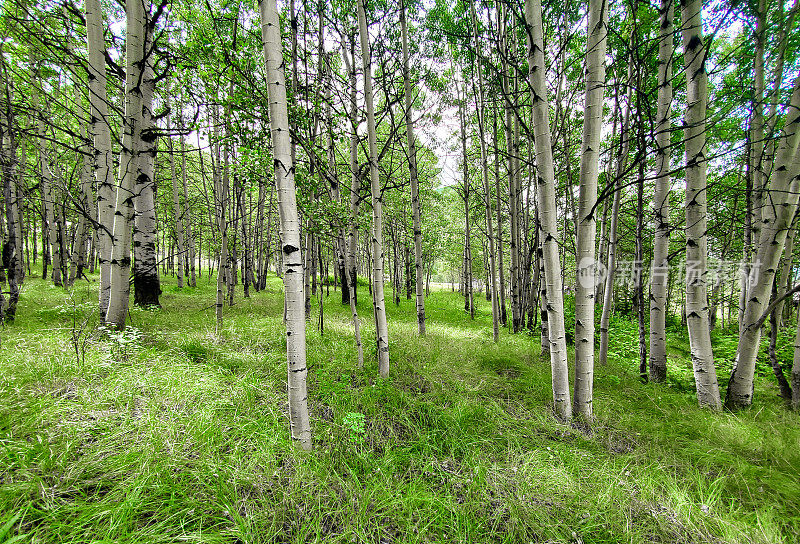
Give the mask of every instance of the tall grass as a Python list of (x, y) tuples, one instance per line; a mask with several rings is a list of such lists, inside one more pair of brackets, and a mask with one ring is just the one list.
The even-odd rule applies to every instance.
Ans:
[[(215, 337), (213, 314), (214, 285), (202, 277), (196, 289), (178, 289), (166, 278), (161, 310), (130, 309), (130, 332), (114, 336), (100, 330), (93, 308), (97, 285), (83, 283), (68, 292), (31, 277), (26, 280), (16, 322), (3, 329), (0, 351), (0, 540), (19, 537), (22, 542), (219, 542), (234, 543), (369, 542), (741, 542), (800, 542), (800, 427), (797, 416), (784, 411), (768, 378), (758, 381), (755, 409), (736, 414), (711, 414), (696, 407), (685, 336), (670, 337), (670, 381), (665, 386), (638, 383), (634, 326), (624, 321), (613, 322), (610, 365), (597, 369), (595, 409), (598, 418), (591, 428), (559, 424), (552, 415), (549, 363), (539, 360), (539, 338), (502, 332), (499, 344), (491, 342), (490, 305), (481, 298), (474, 322), (465, 313), (457, 293), (435, 292), (427, 298), (428, 336), (417, 337), (414, 300), (389, 305), (391, 378), (380, 381), (373, 361), (358, 371), (348, 308), (338, 303), (338, 291), (325, 300), (323, 335), (316, 328), (316, 307), (308, 331), (309, 391), (315, 449), (310, 455), (293, 450), (288, 430), (281, 283), (272, 277), (266, 290), (225, 309), (224, 332)], [(369, 294), (362, 288), (358, 296), (368, 362), (375, 358)], [(74, 338), (85, 339), (85, 357), (76, 353)]]

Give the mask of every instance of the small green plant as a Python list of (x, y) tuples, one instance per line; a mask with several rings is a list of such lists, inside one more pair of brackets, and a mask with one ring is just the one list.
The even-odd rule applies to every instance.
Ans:
[(343, 419), (343, 426), (349, 430), (350, 436), (350, 440), (354, 443), (359, 444), (363, 443), (365, 431), (365, 417), (363, 413), (357, 412), (348, 412)]
[(134, 327), (128, 327), (122, 331), (118, 331), (110, 328), (105, 325), (99, 325), (98, 330), (108, 338), (109, 342), (110, 356), (115, 360), (122, 361), (126, 360), (132, 355), (138, 351), (141, 346), (142, 332), (138, 329)]

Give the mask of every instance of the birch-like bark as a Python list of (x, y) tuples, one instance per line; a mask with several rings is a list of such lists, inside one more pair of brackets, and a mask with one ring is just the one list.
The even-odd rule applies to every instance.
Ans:
[(284, 284), (286, 312), (288, 389), (291, 433), (296, 445), (305, 450), (310, 450), (312, 446), (310, 423), (307, 405), (306, 331), (303, 303), (303, 264), (300, 252), (300, 224), (298, 216), (294, 178), (294, 167), (291, 156), (290, 137), (280, 25), (275, 0), (260, 0), (259, 5), (268, 81), (270, 120), (275, 174), (281, 223), (281, 248), (283, 255)]
[(185, 208), (185, 222), (184, 224), (186, 236), (186, 243), (188, 246), (189, 287), (196, 287), (196, 271), (195, 262), (196, 256), (195, 243), (192, 231), (192, 225), (188, 195), (188, 189), (185, 142), (182, 133), (180, 138), (181, 160), (181, 172), (183, 197)]
[(534, 121), (534, 136), (536, 152), (536, 175), (538, 199), (543, 236), (543, 255), (547, 293), (549, 335), (551, 343), (551, 365), (553, 394), (556, 414), (562, 420), (569, 420), (572, 416), (572, 410), (569, 387), (566, 340), (564, 325), (562, 280), (558, 249), (557, 210), (555, 200), (555, 180), (550, 127), (543, 40), (542, 13), (540, 0), (525, 0), (526, 31), (528, 40), (528, 53), (529, 79)]
[(99, 0), (86, 0), (86, 38), (89, 60), (88, 66), (89, 88), (89, 104), (91, 108), (91, 118), (90, 135), (93, 140), (94, 152), (94, 161), (92, 166), (97, 184), (97, 252), (100, 269), (99, 306), (101, 316), (105, 316), (108, 306), (109, 290), (111, 286), (111, 238), (114, 228), (115, 189), (113, 175), (113, 158), (111, 154), (111, 129), (109, 125), (105, 56), (106, 47), (103, 35), (103, 15)]
[(608, 18), (608, 5), (606, 0), (589, 0), (588, 37), (586, 62), (584, 116), (580, 175), (577, 243), (577, 283), (575, 297), (575, 368), (574, 401), (576, 413), (587, 419), (592, 419), (595, 319), (595, 289), (598, 272), (595, 250), (596, 244), (596, 218), (597, 188), (599, 173), (599, 157), (603, 102), (605, 83), (605, 59)]
[(766, 204), (771, 212), (762, 214), (764, 218), (762, 232), (752, 264), (748, 283), (749, 287), (739, 339), (736, 360), (728, 386), (725, 406), (732, 409), (749, 406), (752, 402), (754, 373), (761, 333), (761, 327), (758, 322), (764, 309), (769, 302), (769, 297), (780, 257), (783, 251), (787, 233), (797, 208), (800, 185), (800, 102), (800, 75), (795, 80), (792, 97), (786, 114), (786, 120), (780, 135), (780, 141)]
[(157, 131), (152, 114), (154, 86), (153, 60), (148, 56), (152, 55), (151, 47), (153, 32), (149, 24), (145, 40), (146, 45), (143, 76), (140, 84), (141, 96), (141, 147), (137, 155), (137, 171), (134, 184), (134, 222), (133, 245), (134, 261), (133, 265), (134, 285), (134, 304), (144, 307), (160, 306), (159, 297), (161, 293), (158, 266), (157, 243), (157, 227), (155, 203), (155, 182), (154, 175), (157, 146)]
[(752, 210), (753, 216), (751, 223), (753, 242), (758, 245), (760, 241), (762, 222), (762, 213), (764, 209), (764, 191), (767, 180), (765, 169), (764, 152), (765, 127), (764, 114), (764, 95), (765, 89), (764, 74), (765, 68), (764, 55), (768, 5), (767, 0), (757, 0), (756, 13), (756, 25), (754, 39), (754, 55), (753, 60), (754, 90), (752, 109), (752, 119), (750, 127), (750, 150), (751, 170), (753, 178), (753, 205)]
[(492, 310), (493, 337), (494, 343), (498, 342), (500, 321), (497, 291), (497, 273), (493, 225), (492, 220), (492, 206), (491, 191), (489, 181), (489, 165), (486, 140), (485, 125), (484, 83), (480, 57), (481, 45), (478, 33), (474, 4), (472, 4), (472, 27), (478, 59), (474, 67), (478, 74), (477, 119), (479, 131), (482, 173), (488, 243), (489, 265), (490, 273), (488, 279), (491, 284), (488, 293), (491, 298)]
[(0, 161), (2, 165), (4, 210), (6, 221), (7, 234), (2, 261), (8, 262), (0, 262), (0, 272), (6, 264), (6, 276), (9, 298), (7, 306), (0, 288), (0, 323), (12, 322), (15, 318), (15, 314), (19, 298), (20, 286), (23, 280), (21, 233), (22, 226), (19, 220), (19, 181), (21, 177), (16, 149), (17, 143), (13, 128), (13, 118), (9, 110), (4, 127), (0, 123)]
[(701, 406), (717, 410), (721, 408), (721, 403), (711, 342), (708, 317), (707, 278), (707, 183), (706, 174), (707, 164), (705, 156), (706, 136), (707, 74), (705, 70), (706, 49), (703, 42), (702, 29), (701, 0), (685, 0), (681, 6), (683, 47), (687, 78), (687, 87), (684, 138), (685, 143), (686, 177), (685, 205), (686, 223), (686, 312), (692, 362), (694, 371), (698, 401)]
[(367, 119), (367, 129), (369, 149), (369, 170), (370, 174), (373, 215), (373, 295), (376, 317), (376, 335), (380, 376), (386, 378), (389, 373), (389, 362), (388, 329), (385, 308), (383, 274), (384, 256), (382, 238), (383, 219), (382, 208), (383, 202), (378, 169), (377, 136), (373, 97), (372, 70), (372, 62), (367, 23), (364, 4), (364, 0), (358, 0), (358, 8), (359, 30), (361, 45), (364, 85)]
[(788, 230), (785, 244), (783, 260), (780, 276), (780, 280), (782, 284), (778, 289), (777, 297), (781, 299), (776, 307), (775, 312), (778, 319), (778, 327), (783, 325), (785, 302), (784, 296), (791, 287), (793, 283), (792, 273), (793, 267), (793, 257), (795, 238), (797, 228), (795, 227)]
[(133, 217), (134, 184), (137, 171), (137, 157), (140, 147), (142, 124), (142, 93), (139, 87), (144, 59), (144, 35), (145, 29), (144, 8), (141, 0), (126, 0), (126, 58), (125, 107), (123, 121), (122, 145), (119, 160), (118, 187), (116, 191), (116, 201), (113, 217), (112, 246), (110, 266), (110, 286), (109, 303), (105, 319), (107, 324), (119, 330), (124, 329), (129, 305), (131, 261), (131, 233)]
[(105, 54), (106, 46), (103, 36), (103, 14), (99, 0), (85, 0), (86, 18), (86, 40), (89, 59), (88, 66), (89, 88), (89, 104), (91, 108), (91, 125), (90, 130), (94, 148), (94, 177), (97, 183), (97, 253), (100, 266), (100, 286), (98, 292), (100, 315), (105, 316), (107, 310), (111, 284), (111, 246), (114, 227), (114, 209), (116, 199), (113, 172), (114, 163), (111, 153), (111, 129), (109, 125)]
[[(184, 244), (183, 214), (180, 201), (180, 183), (177, 175), (174, 156), (174, 147), (172, 135), (167, 136), (168, 153), (172, 186), (173, 214), (177, 248), (176, 246), (177, 261), (176, 265), (177, 283), (178, 288), (183, 288), (184, 284), (184, 275), (186, 258), (186, 254)], [(167, 115), (167, 122), (168, 130), (172, 129), (170, 121), (170, 115)]]
[(212, 144), (212, 174), (215, 200), (216, 220), (218, 231), (220, 235), (220, 251), (217, 272), (215, 307), (216, 327), (216, 335), (220, 334), (223, 324), (223, 311), (225, 296), (225, 284), (230, 281), (227, 277), (229, 265), (228, 250), (227, 201), (229, 179), (227, 172), (227, 154), (224, 172), (220, 173), (220, 141), (218, 117), (218, 106), (215, 102), (212, 108), (212, 119), (214, 140)]
[(497, 218), (497, 231), (496, 235), (499, 277), (499, 288), (500, 304), (499, 311), (501, 324), (505, 327), (507, 323), (506, 290), (506, 285), (504, 269), (503, 234), (502, 209), (500, 178), (500, 161), (498, 131), (498, 117), (496, 109), (493, 118), (493, 134), (494, 160), (495, 166), (494, 171), (495, 191)]
[(422, 240), (416, 147), (416, 141), (413, 129), (413, 120), (412, 115), (413, 101), (412, 88), (409, 64), (408, 37), (406, 16), (405, 1), (401, 0), (400, 5), (400, 14), (402, 45), (405, 100), (405, 116), (410, 180), (414, 238), (415, 272), (415, 289), (418, 329), (420, 336), (424, 336), (426, 331), (425, 322), (425, 296), (423, 283)]
[(350, 89), (350, 110), (349, 114), (351, 127), (350, 150), (350, 165), (351, 175), (350, 198), (349, 202), (350, 214), (348, 219), (347, 248), (345, 263), (346, 274), (349, 287), (349, 301), (354, 330), (354, 338), (357, 346), (358, 368), (363, 368), (364, 360), (360, 321), (357, 309), (357, 254), (356, 254), (358, 235), (356, 228), (356, 222), (359, 210), (359, 200), (360, 182), (358, 160), (358, 136), (357, 132), (358, 120), (355, 55), (355, 42), (351, 34), (350, 43), (351, 51), (348, 57), (346, 46), (342, 44), (342, 55), (349, 77)]
[(465, 301), (465, 310), (470, 314), (470, 318), (474, 320), (475, 312), (473, 286), (471, 243), (470, 214), (469, 198), (470, 194), (469, 166), (467, 153), (466, 132), (466, 116), (465, 112), (466, 92), (466, 82), (464, 82), (463, 99), (459, 101), (459, 113), (463, 163), (463, 196), (465, 214), (464, 237), (464, 281), (463, 281)]
[[(622, 185), (622, 178), (626, 168), (630, 145), (629, 130), (631, 109), (630, 105), (632, 89), (629, 84), (627, 91), (626, 109), (624, 114), (620, 136), (621, 142), (621, 150), (617, 158), (615, 173), (613, 199), (609, 230), (608, 251), (603, 305), (600, 323), (600, 344), (598, 354), (598, 361), (602, 366), (607, 363), (610, 318), (613, 307), (614, 295), (614, 282), (616, 267), (617, 234), (621, 201)], [(615, 109), (619, 110), (618, 104)]]
[(650, 288), (650, 346), (649, 365), (650, 379), (655, 382), (663, 382), (666, 378), (667, 367), (666, 340), (667, 288), (669, 281), (669, 264), (667, 260), (670, 234), (669, 209), (670, 188), (671, 130), (670, 116), (672, 99), (672, 66), (674, 5), (673, 0), (662, 0), (659, 12), (661, 22), (660, 26), (658, 60), (658, 81), (656, 131), (656, 175), (654, 201), (655, 229)]

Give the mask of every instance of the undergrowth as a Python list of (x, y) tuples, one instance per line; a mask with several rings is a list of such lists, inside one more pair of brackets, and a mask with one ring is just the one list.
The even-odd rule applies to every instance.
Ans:
[[(768, 373), (757, 381), (754, 409), (716, 415), (697, 408), (685, 334), (669, 332), (669, 381), (662, 385), (638, 383), (636, 324), (618, 319), (612, 323), (609, 365), (596, 368), (595, 423), (562, 425), (552, 417), (549, 362), (539, 360), (539, 338), (502, 331), (499, 344), (491, 342), (491, 307), (481, 296), (474, 323), (465, 312), (457, 293), (433, 292), (427, 299), (428, 335), (417, 337), (415, 303), (404, 298), (398, 308), (387, 299), (392, 367), (389, 380), (377, 379), (370, 300), (366, 288), (360, 288), (358, 308), (363, 321), (366, 368), (358, 370), (349, 314), (334, 290), (324, 301), (324, 335), (316, 328), (318, 307), (308, 325), (309, 398), (315, 449), (310, 455), (293, 450), (288, 430), (281, 280), (270, 278), (266, 290), (225, 309), (224, 331), (215, 336), (213, 310), (214, 283), (204, 276), (195, 288), (177, 289), (167, 277), (160, 310), (131, 309), (128, 332), (104, 332), (93, 313), (97, 285), (80, 284), (69, 293), (30, 276), (25, 281), (16, 322), (3, 329), (0, 358), (0, 541), (19, 537), (20, 542), (388, 543), (401, 542), (727, 542), (792, 543), (800, 541), (800, 428), (797, 417), (783, 409)], [(730, 332), (715, 332), (722, 382), (735, 338)], [(74, 350), (75, 337), (86, 339), (84, 356)]]

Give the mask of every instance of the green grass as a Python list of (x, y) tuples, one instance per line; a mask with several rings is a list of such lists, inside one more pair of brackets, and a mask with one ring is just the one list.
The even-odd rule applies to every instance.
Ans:
[[(358, 371), (348, 309), (338, 304), (338, 291), (325, 300), (325, 335), (316, 330), (317, 307), (308, 328), (309, 390), (315, 448), (311, 454), (294, 451), (288, 432), (281, 283), (272, 277), (266, 290), (225, 309), (225, 328), (218, 339), (214, 334), (213, 285), (203, 276), (196, 289), (179, 289), (166, 277), (161, 310), (130, 309), (130, 332), (113, 337), (96, 329), (96, 283), (77, 285), (70, 294), (29, 276), (23, 290), (17, 321), (3, 329), (0, 351), (0, 542), (22, 535), (21, 542), (393, 543), (398, 542), (739, 542), (800, 542), (800, 427), (797, 416), (784, 410), (768, 377), (758, 379), (755, 408), (736, 414), (711, 414), (696, 407), (685, 335), (670, 335), (670, 380), (665, 386), (638, 383), (634, 323), (614, 321), (609, 366), (596, 369), (596, 421), (591, 428), (559, 424), (552, 415), (549, 364), (539, 361), (539, 338), (502, 332), (499, 345), (492, 344), (489, 303), (479, 297), (475, 323), (470, 320), (457, 293), (434, 292), (427, 299), (428, 337), (417, 337), (413, 299), (396, 308), (387, 295), (392, 367), (389, 380), (377, 380), (371, 306), (365, 287), (359, 293), (367, 366)], [(85, 358), (73, 345), (86, 341)]]

